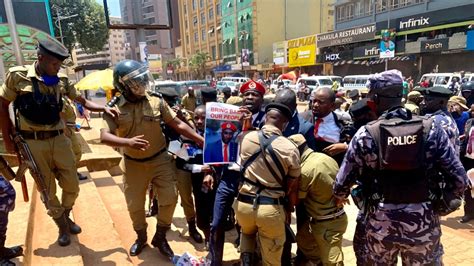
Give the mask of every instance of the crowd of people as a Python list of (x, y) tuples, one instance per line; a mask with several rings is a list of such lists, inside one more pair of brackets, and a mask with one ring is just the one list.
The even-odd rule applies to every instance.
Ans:
[[(18, 153), (11, 137), (18, 133), (24, 138), (44, 179), (48, 192), (47, 211), (59, 228), (58, 245), (69, 246), (71, 234), (79, 234), (83, 230), (68, 217), (79, 192), (77, 161), (71, 143), (73, 132), (65, 133), (68, 125), (61, 120), (65, 104), (60, 97), (65, 96), (80, 103), (86, 108), (104, 113), (100, 139), (103, 144), (121, 148), (125, 199), (137, 238), (128, 251), (131, 256), (138, 256), (148, 244), (146, 215), (157, 216), (156, 232), (150, 243), (164, 256), (173, 259), (174, 253), (166, 238), (179, 197), (187, 220), (190, 238), (197, 243), (204, 243), (211, 265), (223, 265), (225, 231), (235, 226), (239, 234), (236, 244), (240, 246), (241, 265), (254, 265), (260, 260), (265, 265), (304, 265), (309, 262), (318, 265), (343, 265), (342, 239), (350, 219), (343, 210), (350, 194), (360, 210), (356, 218), (357, 225), (353, 243), (358, 265), (396, 265), (399, 254), (404, 265), (442, 264), (443, 247), (440, 240), (441, 233), (440, 218), (458, 208), (462, 199), (466, 199), (464, 223), (474, 218), (474, 209), (467, 172), (473, 162), (474, 130), (471, 126), (474, 109), (474, 84), (467, 82), (460, 85), (461, 97), (442, 87), (407, 87), (400, 71), (392, 70), (373, 75), (369, 80), (367, 96), (355, 91), (347, 93), (324, 87), (314, 89), (307, 111), (299, 113), (297, 95), (292, 89), (281, 89), (269, 100), (265, 97), (269, 89), (263, 81), (251, 80), (241, 85), (237, 90), (223, 89), (221, 95), (212, 87), (201, 88), (201, 100), (196, 98), (192, 87), (181, 100), (174, 89), (166, 88), (151, 92), (148, 68), (133, 60), (122, 60), (114, 69), (114, 86), (121, 93), (105, 106), (99, 106), (79, 96), (67, 77), (58, 74), (62, 61), (69, 56), (65, 48), (54, 42), (40, 42), (37, 61), (33, 65), (11, 68), (0, 91), (0, 118), (5, 147), (8, 152)], [(240, 135), (237, 164), (204, 165), (202, 151), (187, 161), (168, 153), (167, 145), (174, 140), (203, 149), (206, 103), (218, 101), (238, 105), (243, 129)], [(5, 177), (0, 179), (0, 258), (6, 263), (23, 252), (19, 247), (8, 248), (4, 246), (8, 212), (12, 210), (15, 192)], [(16, 115), (15, 124), (10, 120), (8, 106), (14, 101)], [(145, 205), (148, 189), (155, 206), (146, 212)], [(297, 234), (289, 228), (292, 213), (296, 214)], [(56, 197), (56, 178), (63, 192), (61, 200)], [(231, 124), (222, 127), (223, 139), (227, 131), (236, 132)], [(298, 248), (296, 257), (292, 259), (291, 246), (295, 241)]]

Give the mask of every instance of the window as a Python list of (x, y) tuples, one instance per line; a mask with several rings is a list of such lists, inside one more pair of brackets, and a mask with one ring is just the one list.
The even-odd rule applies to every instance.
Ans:
[(213, 19), (214, 15), (214, 9), (211, 7), (208, 12), (209, 20)]
[(206, 40), (206, 29), (204, 28), (202, 29), (201, 30), (201, 40), (204, 41)]
[(144, 13), (150, 13), (154, 12), (154, 7), (153, 6), (149, 6), (145, 8)]
[(377, 0), (377, 4), (376, 2), (377, 8), (377, 12), (383, 12), (387, 10), (387, 4), (388, 0)]
[(391, 5), (391, 8), (394, 9), (399, 8), (400, 6), (400, 2), (402, 1), (396, 0), (392, 0), (390, 1)]
[(229, 9), (232, 5), (231, 1), (229, 0), (228, 4), (227, 2), (227, 6)]
[(365, 15), (371, 15), (373, 13), (374, 7), (374, 1), (372, 0), (364, 0), (364, 4), (365, 10), (366, 10)]
[(184, 13), (185, 14), (187, 14), (187, 5), (185, 4), (183, 5)]
[(348, 4), (346, 7), (346, 18), (348, 19), (352, 19), (354, 16), (354, 4)]
[(198, 33), (196, 30), (194, 33), (194, 41), (197, 42), (198, 42), (199, 37), (198, 39)]
[(184, 23), (185, 25), (185, 29), (188, 29), (188, 22), (186, 18)]
[(220, 3), (217, 3), (216, 6), (216, 13), (218, 16), (221, 15), (221, 7)]
[(201, 25), (204, 25), (206, 22), (206, 17), (204, 12), (201, 12), (200, 16), (201, 14)]
[(358, 2), (356, 3), (355, 4), (355, 17), (359, 17), (363, 15), (364, 14), (363, 5), (362, 7), (362, 2)]
[(192, 7), (193, 11), (196, 10), (196, 0), (192, 0)]
[(204, 6), (204, 0), (200, 0), (200, 8), (203, 8)]
[(194, 16), (193, 19), (193, 25), (196, 29), (198, 21), (197, 16)]
[(217, 54), (216, 46), (211, 46), (211, 57), (214, 61), (215, 60), (217, 56), (216, 52)]
[(338, 9), (337, 10), (336, 15), (337, 15), (336, 20), (339, 21), (343, 21), (344, 19), (345, 13), (344, 15), (345, 11), (345, 6), (340, 6), (336, 8)]
[(186, 35), (186, 44), (190, 44), (188, 43), (190, 42), (189, 35)]
[(153, 17), (147, 19), (146, 18), (145, 23), (151, 24), (150, 25), (155, 23), (155, 18)]

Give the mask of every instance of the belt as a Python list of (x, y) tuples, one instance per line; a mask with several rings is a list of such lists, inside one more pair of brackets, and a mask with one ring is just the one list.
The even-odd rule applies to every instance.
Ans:
[(345, 212), (343, 208), (341, 208), (329, 214), (321, 216), (312, 217), (310, 218), (310, 222), (314, 224), (317, 222), (325, 221), (330, 220), (336, 219), (340, 217), (345, 214)]
[(20, 131), (21, 136), (25, 139), (29, 139), (42, 140), (49, 139), (57, 136), (63, 134), (63, 130), (61, 128), (60, 130), (44, 131)]
[(126, 159), (138, 162), (143, 162), (148, 161), (157, 157), (162, 154), (162, 153), (166, 151), (166, 148), (164, 148), (162, 149), (156, 153), (149, 157), (143, 158), (133, 158), (129, 156), (126, 154), (124, 154), (124, 156)]
[(278, 198), (273, 198), (259, 195), (257, 196), (251, 196), (238, 193), (237, 200), (246, 203), (250, 204), (267, 205), (284, 205), (286, 200), (282, 197)]

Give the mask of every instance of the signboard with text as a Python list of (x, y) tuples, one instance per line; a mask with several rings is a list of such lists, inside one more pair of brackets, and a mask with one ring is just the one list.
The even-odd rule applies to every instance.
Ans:
[(375, 24), (370, 24), (368, 25), (360, 26), (344, 30), (341, 30), (317, 35), (317, 47), (321, 48), (326, 47), (340, 45), (365, 41), (369, 40), (373, 40), (375, 37), (376, 29)]
[(393, 41), (395, 37), (395, 30), (387, 29), (381, 31), (381, 35), (382, 37), (380, 41), (380, 46), (379, 44), (380, 53), (379, 51), (380, 58), (391, 58), (395, 57), (395, 42)]
[(162, 58), (161, 54), (149, 54), (148, 57), (148, 65), (150, 73), (154, 74), (158, 74), (162, 72)]
[(288, 63), (289, 67), (293, 67), (314, 65), (316, 60), (316, 38), (315, 34), (310, 36), (302, 37), (303, 38), (293, 39), (288, 41)]
[(273, 43), (273, 63), (277, 65), (282, 65), (286, 64), (286, 41), (283, 41), (279, 42)]
[(435, 39), (431, 40), (421, 41), (421, 47), (420, 52), (434, 52), (448, 50), (449, 40), (448, 38), (444, 38), (440, 39)]

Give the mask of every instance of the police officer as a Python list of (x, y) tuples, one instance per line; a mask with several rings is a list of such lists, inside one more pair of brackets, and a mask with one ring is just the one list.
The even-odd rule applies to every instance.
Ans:
[[(236, 218), (242, 230), (240, 246), (242, 265), (253, 265), (253, 256), (256, 246), (257, 232), (263, 264), (266, 265), (280, 265), (285, 237), (285, 223), (289, 221), (290, 213), (293, 209), (297, 189), (296, 185), (300, 175), (300, 154), (296, 145), (282, 135), (282, 131), (292, 115), (292, 111), (285, 105), (278, 103), (271, 103), (266, 106), (266, 113), (265, 124), (260, 131), (252, 131), (243, 137), (240, 154), (241, 158), (243, 181), (239, 189), (239, 193), (233, 207), (236, 214)], [(282, 206), (287, 202), (287, 206)]]
[(194, 89), (191, 85), (188, 89), (187, 94), (184, 95), (181, 100), (181, 104), (183, 107), (185, 109), (191, 112), (193, 112), (196, 107), (197, 101), (195, 94)]
[(404, 107), (412, 112), (412, 114), (420, 115), (420, 105), (423, 99), (423, 98), (420, 92), (415, 90), (416, 91), (411, 91), (407, 96), (407, 101), (404, 106)]
[(449, 98), (452, 96), (452, 92), (448, 89), (441, 86), (434, 86), (436, 87), (420, 88), (419, 89), (423, 96), (423, 99), (420, 105), (421, 113), (425, 115), (434, 116), (435, 122), (440, 125), (446, 132), (451, 143), (455, 149), (457, 156), (459, 157), (460, 148), (459, 131), (455, 121), (449, 112), (447, 107)]
[(163, 121), (177, 132), (195, 141), (198, 145), (202, 145), (204, 139), (185, 123), (178, 119), (176, 115), (162, 98), (150, 95), (147, 91), (152, 80), (146, 67), (137, 61), (125, 60), (118, 63), (114, 70), (114, 87), (120, 90), (121, 95), (115, 107), (121, 114), (115, 118), (109, 115), (104, 116), (104, 123), (101, 132), (101, 141), (108, 145), (123, 148), (124, 159), (121, 166), (124, 172), (124, 192), (127, 203), (128, 210), (138, 237), (130, 249), (130, 256), (137, 256), (147, 244), (147, 239), (145, 213), (144, 207), (147, 187), (151, 181), (156, 188), (159, 205), (156, 233), (151, 243), (165, 256), (169, 258), (175, 256), (166, 239), (166, 232), (170, 227), (174, 210), (177, 200), (177, 195), (174, 178), (174, 173), (171, 163), (171, 158), (166, 151), (166, 141), (159, 122)]
[(343, 207), (337, 206), (333, 196), (332, 189), (336, 175), (339, 169), (337, 162), (330, 157), (322, 153), (315, 152), (306, 144), (306, 140), (304, 136), (299, 133), (288, 138), (298, 145), (301, 156), (301, 177), (299, 185), (298, 194), (299, 198), (310, 218), (304, 225), (299, 228), (296, 236), (298, 247), (306, 257), (313, 261), (321, 261), (323, 265), (342, 265), (343, 260), (342, 243), (343, 235), (347, 229), (348, 220)]
[(0, 264), (3, 265), (13, 266), (16, 264), (12, 262), (11, 263), (10, 259), (23, 255), (23, 250), (21, 246), (5, 247), (6, 236), (8, 221), (8, 216), (9, 212), (13, 211), (15, 206), (15, 201), (16, 195), (15, 191), (13, 187), (10, 183), (4, 176), (0, 175)]
[(438, 213), (434, 212), (432, 204), (429, 199), (429, 185), (431, 178), (425, 174), (427, 169), (432, 169), (434, 165), (440, 166), (447, 173), (446, 182), (454, 188), (449, 192), (460, 198), (466, 187), (467, 179), (466, 173), (455, 153), (446, 133), (438, 124), (428, 124), (429, 120), (414, 117), (401, 106), (403, 83), (401, 72), (394, 70), (390, 70), (373, 76), (370, 80), (368, 97), (370, 105), (381, 118), (358, 130), (350, 144), (334, 186), (334, 193), (339, 204), (344, 202), (355, 182), (365, 175), (370, 186), (365, 197), (368, 202), (366, 229), (368, 254), (367, 264), (388, 265), (396, 264), (397, 255), (401, 254), (403, 265), (441, 263), (442, 249), (440, 241), (441, 231)]
[(474, 82), (473, 81), (469, 81), (462, 83), (460, 89), (461, 91), (461, 96), (462, 96), (466, 99), (468, 108), (469, 107), (470, 109), (474, 103)]
[[(203, 243), (202, 235), (198, 231), (196, 227), (196, 213), (192, 195), (193, 191), (192, 186), (192, 181), (191, 172), (185, 169), (184, 168), (185, 161), (177, 156), (174, 161), (177, 185), (178, 192), (181, 200), (181, 205), (184, 211), (188, 226), (188, 232), (192, 239), (198, 243)], [(190, 126), (194, 128), (193, 118), (189, 112), (180, 108), (177, 104), (179, 95), (174, 88), (166, 87), (161, 87), (158, 91), (166, 102), (176, 113), (178, 118)], [(162, 122), (162, 126), (168, 145), (170, 141), (178, 140), (183, 141), (189, 141), (181, 138), (180, 134), (174, 130), (174, 129)], [(155, 204), (156, 200), (155, 198), (152, 203)]]
[[(77, 93), (75, 89), (66, 76), (58, 73), (63, 61), (69, 57), (68, 51), (60, 42), (49, 40), (40, 40), (37, 52), (38, 59), (32, 65), (18, 66), (10, 69), (6, 76), (5, 82), (0, 89), (0, 121), (6, 150), (11, 153), (15, 152), (12, 136), (14, 132), (14, 127), (9, 117), (8, 108), (9, 103), (14, 101), (14, 106), (17, 111), (15, 125), (17, 132), (21, 134), (28, 144), (39, 170), (43, 174), (49, 197), (49, 208), (48, 213), (59, 227), (58, 245), (65, 246), (70, 245), (70, 233), (77, 234), (81, 232), (81, 228), (70, 219), (69, 215), (79, 192), (79, 185), (77, 177), (76, 165), (70, 139), (64, 135), (64, 124), (59, 117), (62, 110), (62, 95), (66, 96), (80, 103), (86, 108), (94, 111), (105, 112), (112, 116), (116, 114), (108, 107), (103, 107), (85, 99)], [(56, 178), (62, 190), (62, 202), (56, 197)]]

